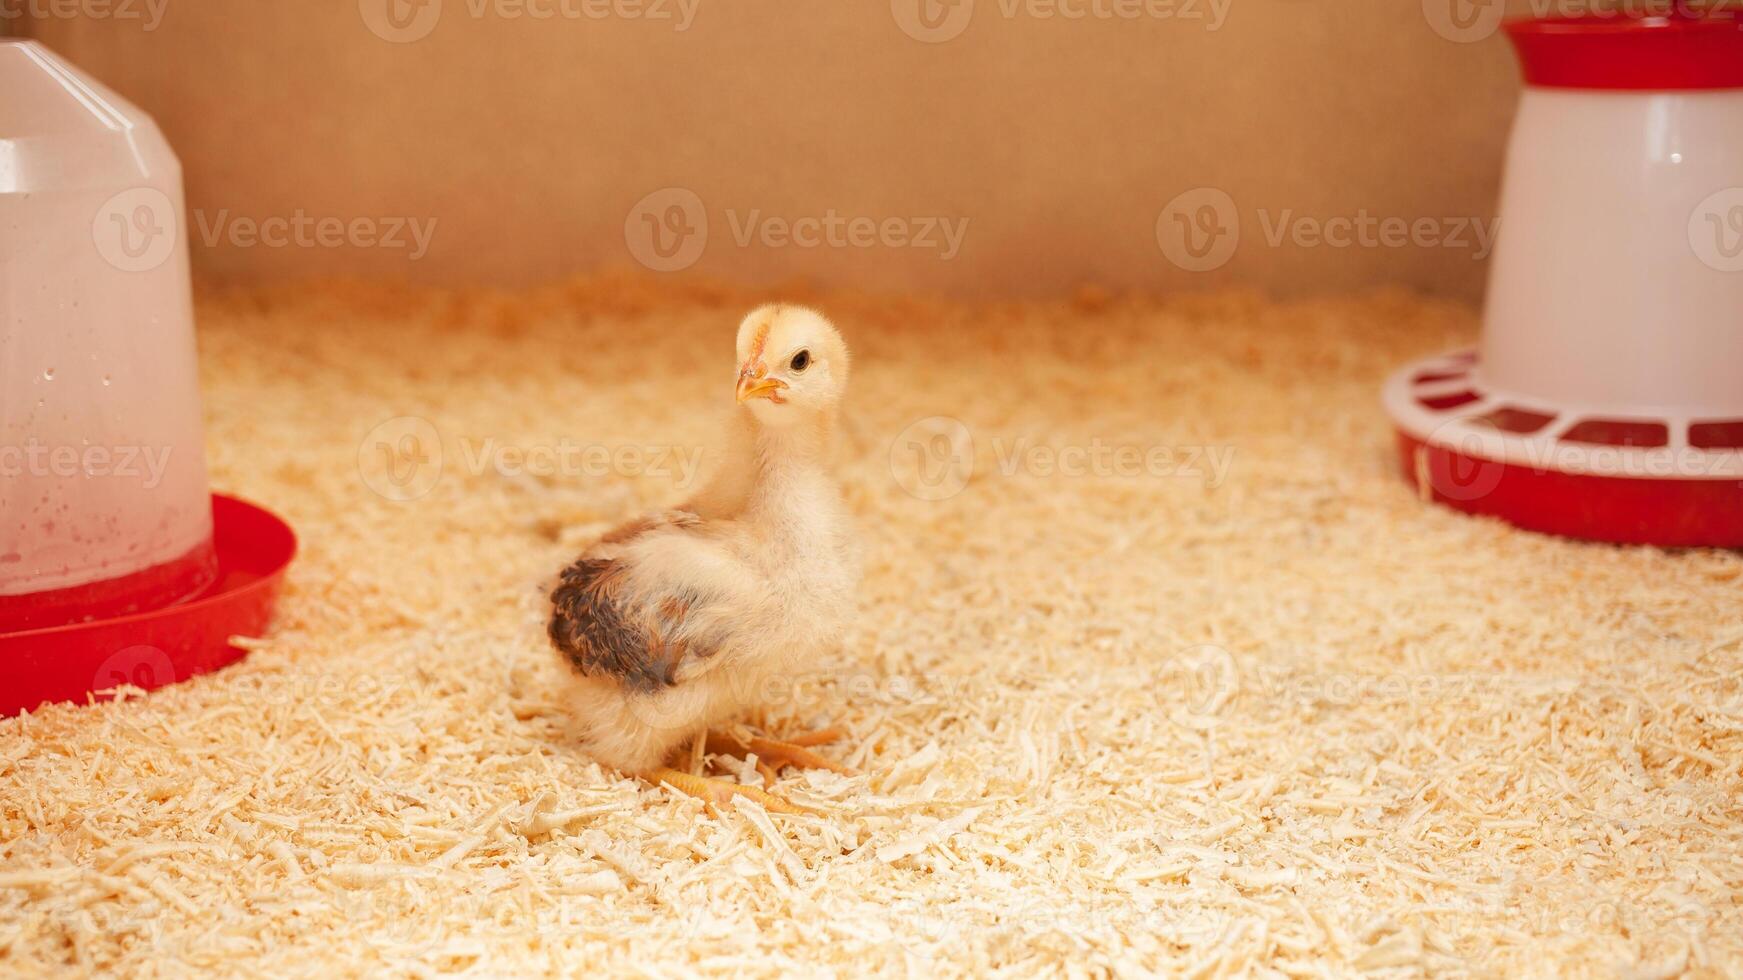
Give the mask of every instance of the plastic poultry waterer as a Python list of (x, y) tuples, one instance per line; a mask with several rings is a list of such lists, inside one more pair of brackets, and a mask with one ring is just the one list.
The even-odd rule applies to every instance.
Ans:
[(129, 684), (152, 689), (241, 657), (230, 637), (259, 634), (268, 620), (278, 581), (295, 548), (290, 528), (263, 510), (208, 490), (179, 161), (148, 116), (34, 41), (0, 40), (0, 360), (0, 716)]

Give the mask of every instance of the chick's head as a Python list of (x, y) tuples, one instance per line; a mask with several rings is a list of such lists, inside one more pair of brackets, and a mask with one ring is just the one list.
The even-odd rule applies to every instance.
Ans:
[(842, 337), (827, 319), (809, 308), (787, 305), (766, 305), (753, 311), (742, 321), (737, 334), (736, 348), (738, 368), (736, 391), (738, 403), (747, 405), (761, 423), (772, 426), (794, 425), (834, 410), (844, 392), (849, 370), (849, 354)]

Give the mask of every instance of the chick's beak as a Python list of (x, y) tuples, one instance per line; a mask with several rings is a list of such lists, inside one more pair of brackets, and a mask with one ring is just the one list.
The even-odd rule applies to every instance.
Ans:
[(786, 383), (778, 379), (768, 377), (765, 370), (758, 370), (752, 364), (746, 363), (739, 372), (736, 389), (737, 401), (741, 404), (756, 398), (766, 398), (777, 404), (782, 402), (779, 392), (787, 387)]

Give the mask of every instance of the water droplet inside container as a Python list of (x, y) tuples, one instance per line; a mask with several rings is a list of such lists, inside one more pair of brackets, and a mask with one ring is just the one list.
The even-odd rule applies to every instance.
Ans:
[(112, 380), (111, 376), (106, 374), (102, 378), (102, 384), (105, 386), (109, 386), (112, 384)]
[(43, 375), (45, 380), (52, 381), (55, 376), (55, 368), (51, 367), (45, 369)]

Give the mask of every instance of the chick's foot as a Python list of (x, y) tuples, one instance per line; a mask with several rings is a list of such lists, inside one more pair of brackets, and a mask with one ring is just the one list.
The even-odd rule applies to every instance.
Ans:
[(768, 812), (799, 815), (815, 812), (800, 807), (780, 797), (753, 786), (742, 785), (724, 780), (704, 777), (670, 768), (661, 768), (648, 776), (651, 782), (668, 784), (687, 795), (703, 800), (711, 812), (718, 812), (715, 808), (729, 806), (734, 795), (757, 801)]
[(854, 770), (811, 751), (811, 747), (831, 743), (843, 737), (843, 733), (836, 729), (826, 729), (781, 740), (753, 737), (746, 741), (718, 733), (708, 733), (706, 745), (707, 752), (743, 757), (755, 754), (759, 771), (763, 774), (766, 783), (772, 783), (775, 775), (782, 767), (790, 765), (802, 769), (822, 769), (845, 775), (855, 775)]

